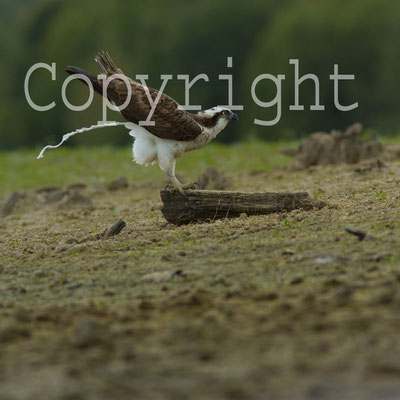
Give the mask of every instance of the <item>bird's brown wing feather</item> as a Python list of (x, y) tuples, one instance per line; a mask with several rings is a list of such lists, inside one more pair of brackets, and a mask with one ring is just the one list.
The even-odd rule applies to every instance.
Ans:
[[(201, 132), (201, 128), (192, 115), (183, 110), (175, 100), (165, 94), (162, 93), (151, 120), (155, 122), (155, 126), (144, 126), (148, 131), (161, 138), (182, 141), (187, 141), (195, 139)], [(144, 87), (137, 82), (127, 77), (131, 87), (131, 98), (129, 104), (121, 112), (124, 117), (129, 121), (137, 124), (141, 121), (145, 121), (151, 111), (151, 107)], [(123, 105), (127, 98), (128, 94), (128, 90), (125, 82), (121, 79), (116, 78), (109, 83), (107, 90), (107, 97), (118, 106)], [(102, 71), (108, 77), (114, 74), (120, 74), (126, 76), (116, 65), (107, 52), (100, 52), (95, 58)], [(149, 88), (149, 92), (154, 102), (159, 92), (157, 90)], [(98, 80), (99, 85), (102, 86), (102, 80)]]
[[(151, 120), (155, 122), (155, 126), (143, 126), (151, 133), (161, 138), (182, 141), (187, 141), (195, 139), (201, 133), (201, 129), (199, 125), (188, 112), (182, 109), (180, 105), (173, 99), (166, 94), (162, 93)], [(128, 78), (131, 86), (131, 100), (125, 109), (120, 112), (128, 121), (138, 124), (141, 121), (145, 121), (151, 110), (150, 103), (146, 94), (145, 88), (140, 84)], [(115, 79), (109, 84), (107, 93), (109, 98), (118, 106), (121, 106), (127, 98), (128, 94), (128, 90), (125, 82), (120, 79)], [(147, 88), (154, 102), (159, 92), (153, 88)]]

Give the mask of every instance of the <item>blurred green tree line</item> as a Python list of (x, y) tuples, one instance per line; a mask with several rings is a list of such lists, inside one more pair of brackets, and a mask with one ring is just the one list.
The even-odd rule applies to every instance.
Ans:
[[(61, 87), (66, 75), (63, 68), (67, 65), (76, 65), (94, 73), (99, 72), (93, 58), (99, 50), (108, 50), (120, 68), (129, 76), (148, 73), (150, 86), (160, 88), (160, 74), (174, 74), (174, 80), (168, 83), (165, 92), (184, 103), (184, 81), (175, 79), (178, 74), (188, 74), (192, 77), (204, 72), (209, 76), (210, 82), (198, 81), (190, 91), (191, 104), (200, 104), (205, 108), (228, 102), (227, 81), (217, 79), (219, 74), (233, 74), (234, 104), (244, 104), (244, 111), (239, 111), (240, 122), (220, 135), (220, 140), (228, 142), (254, 137), (266, 139), (286, 139), (297, 138), (314, 131), (342, 128), (355, 121), (361, 121), (368, 127), (386, 134), (399, 131), (400, 89), (400, 2), (396, 0), (268, 0), (185, 0), (114, 1), (98, 0), (2, 0), (0, 7), (0, 74), (0, 149), (23, 147), (57, 142), (62, 134), (92, 124), (101, 119), (101, 101), (98, 97), (86, 111), (74, 112), (65, 107), (61, 98)], [(286, 74), (286, 79), (282, 83), (282, 118), (276, 126), (268, 127), (254, 125), (254, 119), (274, 119), (276, 108), (261, 108), (254, 103), (250, 89), (255, 78), (261, 73)], [(294, 104), (294, 69), (288, 59), (300, 59), (300, 76), (310, 73), (316, 74), (320, 81), (320, 101), (325, 107), (325, 111), (310, 111), (309, 106), (315, 103), (314, 84), (309, 80), (300, 85), (300, 100), (306, 111), (289, 111), (289, 105)], [(47, 70), (36, 71), (32, 76), (30, 87), (32, 99), (40, 105), (56, 101), (56, 107), (46, 113), (31, 110), (24, 96), (24, 78), (29, 68), (36, 62), (57, 63), (57, 78), (53, 82)], [(121, 133), (121, 128), (107, 128), (79, 136), (73, 141), (87, 144), (98, 143), (126, 144), (130, 142), (129, 136)], [(356, 80), (341, 83), (340, 102), (345, 105), (359, 101), (359, 108), (350, 112), (341, 112), (334, 107), (333, 83), (329, 78), (335, 64), (339, 64), (339, 73), (356, 75)], [(88, 92), (84, 85), (72, 81), (66, 93), (70, 102), (79, 106), (87, 100)], [(266, 80), (259, 83), (256, 93), (261, 100), (270, 101), (275, 97), (276, 89), (272, 82)], [(233, 57), (233, 68), (227, 68), (227, 57)], [(120, 119), (117, 115), (109, 110), (109, 119)]]

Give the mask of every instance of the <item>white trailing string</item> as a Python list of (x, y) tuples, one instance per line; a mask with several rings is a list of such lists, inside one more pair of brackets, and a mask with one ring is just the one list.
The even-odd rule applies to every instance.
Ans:
[(43, 148), (40, 153), (37, 157), (37, 159), (43, 158), (44, 153), (48, 149), (52, 149), (60, 147), (61, 145), (71, 137), (78, 133), (80, 133), (100, 128), (106, 127), (117, 126), (121, 126), (121, 125), (125, 126), (130, 123), (124, 122), (117, 122), (113, 121), (115, 122), (107, 122), (103, 124), (91, 125), (93, 126), (88, 127), (84, 127), (63, 135), (62, 140), (59, 144), (55, 145), (48, 145)]

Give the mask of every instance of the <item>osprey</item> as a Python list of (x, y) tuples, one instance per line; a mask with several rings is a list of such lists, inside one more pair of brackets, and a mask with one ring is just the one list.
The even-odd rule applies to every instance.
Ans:
[[(183, 194), (184, 189), (192, 188), (194, 185), (182, 185), (175, 176), (175, 160), (188, 151), (194, 150), (203, 146), (215, 138), (227, 125), (230, 120), (237, 120), (238, 116), (226, 107), (218, 106), (195, 114), (187, 112), (173, 99), (166, 94), (162, 93), (151, 119), (155, 124), (151, 126), (140, 126), (138, 121), (145, 121), (151, 110), (149, 99), (146, 93), (146, 89), (154, 102), (160, 93), (154, 89), (145, 87), (141, 84), (127, 77), (131, 88), (131, 98), (127, 106), (119, 112), (130, 123), (126, 125), (131, 131), (130, 135), (134, 137), (133, 152), (134, 161), (138, 164), (146, 166), (150, 164), (158, 163), (160, 167), (174, 186)], [(107, 94), (108, 99), (118, 107), (124, 104), (128, 95), (128, 88), (126, 82), (116, 76), (108, 85)], [(101, 52), (94, 58), (101, 70), (108, 78), (115, 74), (120, 74), (126, 76), (114, 63), (108, 53)], [(77, 67), (70, 66), (65, 69), (70, 74), (82, 74), (89, 78), (95, 91), (102, 95), (103, 91), (102, 85), (104, 81)]]

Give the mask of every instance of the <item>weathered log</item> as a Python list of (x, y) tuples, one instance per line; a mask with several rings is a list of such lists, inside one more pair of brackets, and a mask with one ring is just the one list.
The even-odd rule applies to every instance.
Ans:
[(189, 222), (212, 220), (216, 219), (237, 217), (244, 213), (248, 215), (259, 215), (287, 211), (298, 209), (308, 210), (325, 207), (326, 203), (311, 198), (307, 192), (298, 192), (294, 193), (286, 192), (247, 193), (227, 191), (189, 190), (182, 194), (176, 190), (162, 190), (160, 194), (163, 202), (163, 206), (161, 210), (165, 219), (169, 222), (177, 225), (191, 223)]

